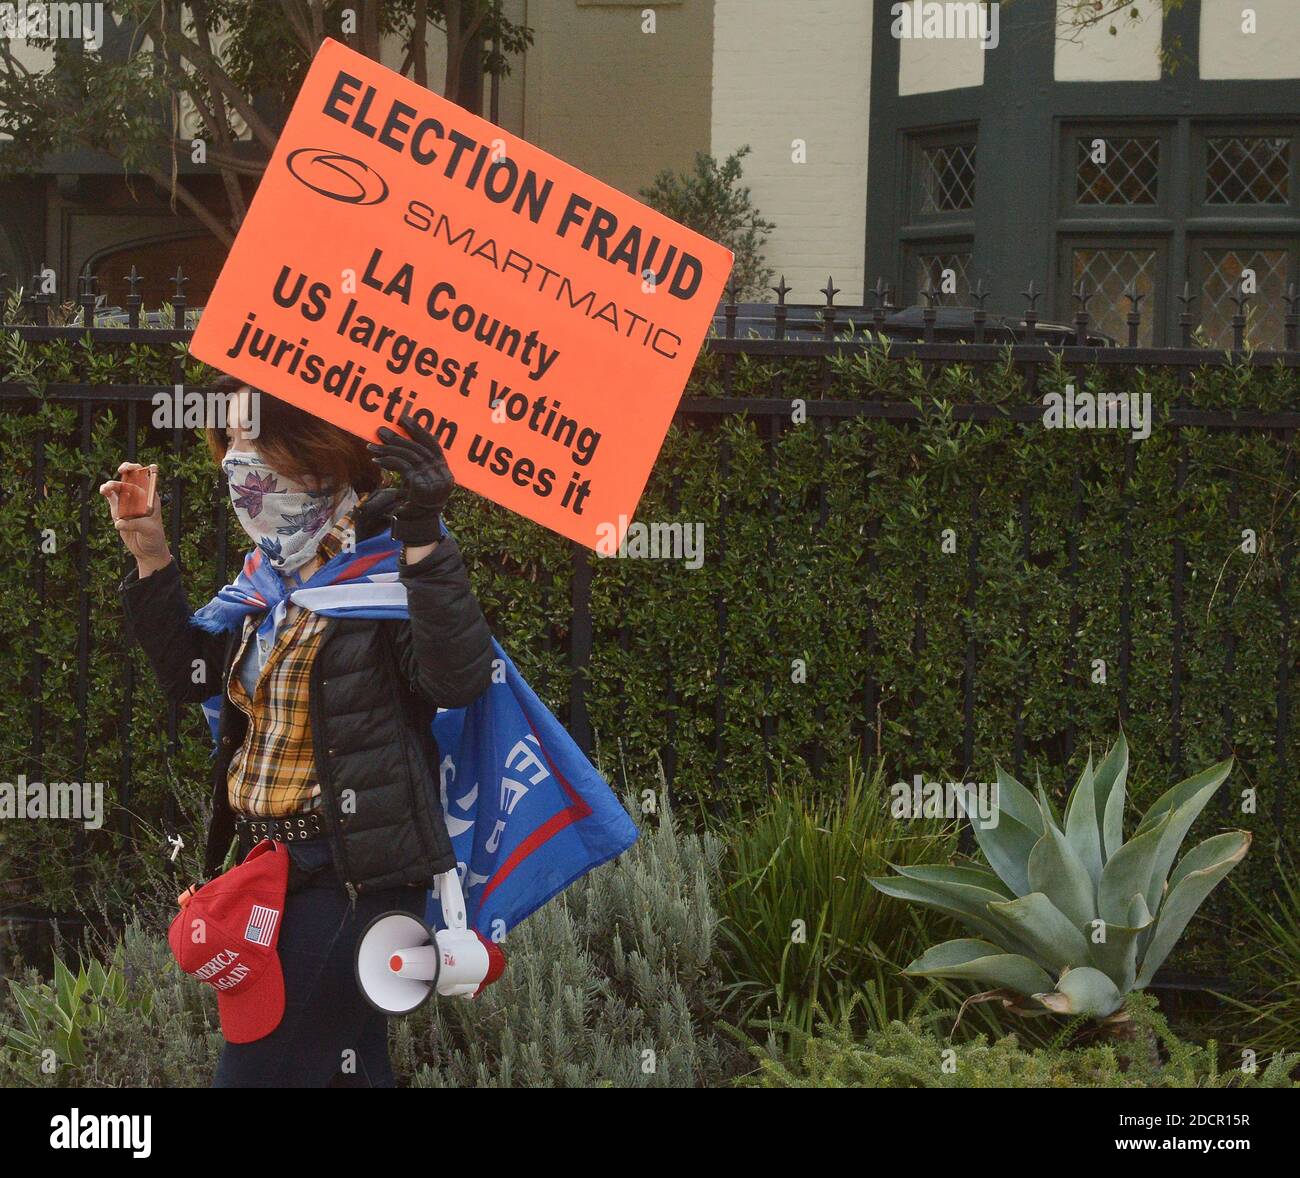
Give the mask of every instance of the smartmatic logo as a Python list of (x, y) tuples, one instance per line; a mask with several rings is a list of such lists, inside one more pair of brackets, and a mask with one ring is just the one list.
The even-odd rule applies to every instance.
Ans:
[(363, 161), (336, 151), (320, 148), (308, 147), (298, 149), (290, 153), (286, 161), (287, 169), (298, 181), (319, 194), (340, 202), (362, 206), (378, 204), (387, 198), (389, 189), (386, 181)]
[(151, 1156), (151, 1115), (105, 1115), (82, 1114), (75, 1106), (68, 1115), (56, 1115), (51, 1120), (50, 1145), (52, 1149), (74, 1149), (130, 1151), (134, 1158), (147, 1158)]

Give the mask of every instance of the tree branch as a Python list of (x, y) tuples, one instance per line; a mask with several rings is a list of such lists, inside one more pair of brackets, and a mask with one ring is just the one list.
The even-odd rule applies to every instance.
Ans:
[(234, 240), (234, 232), (217, 217), (185, 187), (178, 183), (173, 184), (159, 169), (153, 166), (146, 166), (141, 169), (142, 173), (150, 178), (162, 189), (169, 192), (182, 202), (202, 224), (226, 246), (232, 245)]
[(428, 88), (427, 38), (428, 26), (428, 17), (427, 0), (416, 0), (411, 45), (414, 61), (414, 80), (423, 87)]
[[(267, 160), (254, 160), (246, 159), (221, 148), (208, 147), (206, 153), (208, 161), (223, 169), (240, 174), (254, 177), (261, 176), (266, 170)], [(175, 146), (186, 152), (192, 149), (192, 144), (183, 140), (177, 140)]]
[(380, 42), (378, 0), (363, 0), (362, 7), (361, 21), (363, 53), (374, 60), (378, 61), (380, 57), (381, 46)]
[(280, 7), (293, 33), (299, 44), (309, 56), (313, 55), (320, 42), (313, 43), (313, 39), (309, 13), (304, 0), (280, 0)]
[[(218, 150), (229, 147), (236, 137), (230, 123), (224, 100), (215, 96), (214, 108), (219, 104), (219, 118), (216, 108), (210, 112), (202, 105), (195, 102), (201, 118), (217, 140)], [(236, 227), (242, 223), (247, 211), (245, 196), (237, 174), (228, 168), (218, 166), (232, 214), (232, 222)], [(206, 0), (194, 0), (192, 5), (196, 30), (200, 38), (202, 46), (209, 56), (213, 58), (211, 33)], [(210, 151), (209, 158), (214, 158)]]
[(169, 39), (179, 44), (180, 55), (193, 66), (195, 70), (211, 88), (221, 93), (241, 116), (250, 130), (268, 151), (273, 150), (279, 136), (268, 127), (255, 110), (251, 103), (210, 54), (206, 54), (199, 45), (179, 31), (169, 31), (162, 25), (162, 10), (159, 10), (156, 27), (162, 45), (166, 45)]
[(313, 35), (318, 47), (326, 37), (325, 30), (323, 0), (308, 0), (309, 7), (311, 15)]

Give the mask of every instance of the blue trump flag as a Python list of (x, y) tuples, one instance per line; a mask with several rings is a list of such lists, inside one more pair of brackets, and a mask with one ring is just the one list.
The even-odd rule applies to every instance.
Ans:
[[(440, 753), (439, 778), (442, 806), (460, 872), (470, 927), (495, 941), (586, 872), (626, 850), (638, 837), (635, 824), (588, 758), (525, 681), (495, 638), (492, 685), (468, 707), (438, 711), (431, 725)], [(289, 601), (325, 616), (368, 618), (409, 618), (405, 590), (398, 577), (399, 546), (386, 531), (331, 559), (299, 586), (288, 585), (264, 563), (259, 549), (248, 554), (239, 577), (193, 615), (191, 622), (212, 633), (235, 629), (249, 615), (263, 615), (258, 628), (269, 636), (279, 627)], [(218, 694), (202, 706), (215, 741), (221, 698)], [(430, 924), (441, 924), (441, 906), (431, 890), (425, 916)]]
[[(458, 862), (467, 866), (462, 875), (469, 924), (485, 936), (496, 939), (589, 870), (627, 849), (637, 837), (637, 829), (611, 789), (559, 722), (534, 693), (496, 640), (493, 685), (468, 707), (438, 712), (432, 726), (441, 754), (440, 772), (443, 807)], [(441, 918), (441, 907), (431, 896), (426, 919)]]

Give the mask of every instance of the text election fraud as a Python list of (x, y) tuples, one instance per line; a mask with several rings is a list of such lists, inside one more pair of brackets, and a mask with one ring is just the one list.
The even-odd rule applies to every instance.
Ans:
[[(442, 161), (441, 175), (482, 193), (494, 203), (511, 206), (512, 211), (540, 224), (554, 186), (553, 178), (541, 180), (530, 167), (523, 170), (507, 155), (494, 156), (494, 148), (454, 128), (448, 131), (436, 117), (419, 117), (418, 109), (393, 98), (381, 118), (382, 105), (376, 107), (379, 89), (340, 69), (322, 108), (323, 113), (392, 151), (407, 154), (419, 164), (432, 165), (440, 159), (438, 143), (450, 145)], [(700, 259), (651, 233), (647, 242), (645, 230), (635, 224), (620, 228), (617, 216), (573, 191), (568, 198), (553, 231), (560, 237), (568, 237), (573, 229), (582, 228), (580, 247), (641, 279), (651, 272), (656, 288), (684, 301), (693, 298), (703, 274)]]

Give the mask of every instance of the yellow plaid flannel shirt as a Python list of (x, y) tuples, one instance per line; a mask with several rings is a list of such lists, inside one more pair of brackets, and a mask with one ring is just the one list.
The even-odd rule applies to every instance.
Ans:
[[(246, 618), (243, 639), (227, 679), (227, 693), (234, 704), (249, 717), (246, 739), (232, 759), (227, 779), (228, 801), (235, 814), (263, 818), (280, 818), (314, 809), (319, 805), (320, 787), (316, 775), (309, 711), (309, 677), (328, 619), (306, 609), (291, 604), (255, 684), (251, 699), (237, 672), (262, 617)], [(321, 542), (316, 553), (321, 564), (340, 553), (344, 539), (353, 527), (355, 508)]]

